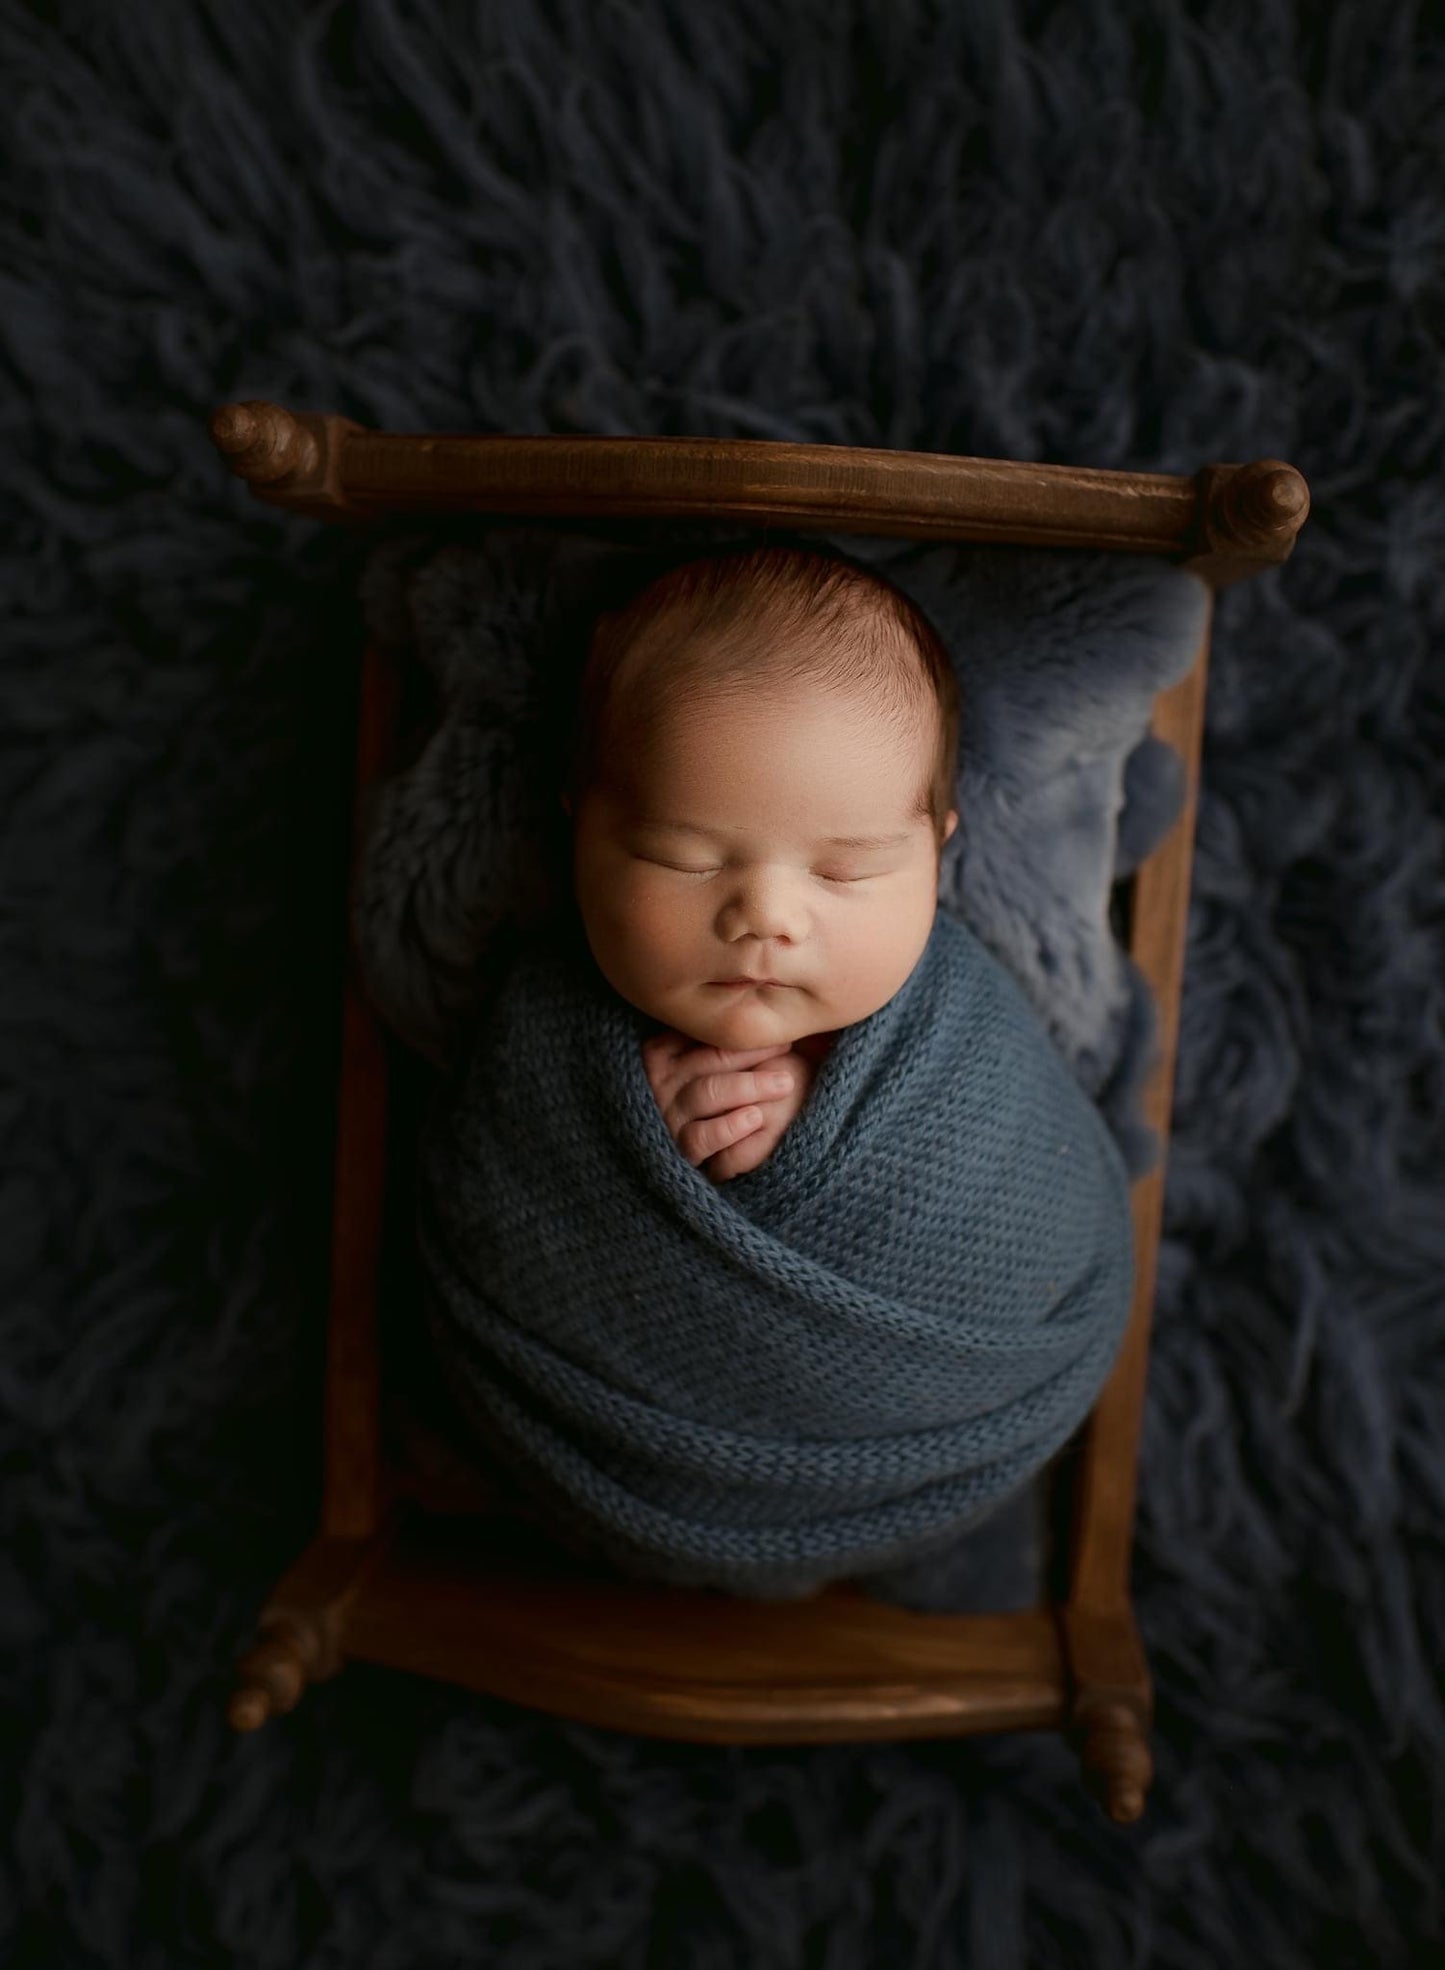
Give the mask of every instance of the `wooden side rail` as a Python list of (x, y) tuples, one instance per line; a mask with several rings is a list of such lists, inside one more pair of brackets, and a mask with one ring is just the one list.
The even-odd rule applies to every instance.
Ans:
[(1152, 1689), (1132, 1610), (1130, 1579), (1137, 1477), (1175, 1075), (1204, 716), (1210, 625), (1206, 617), (1196, 662), (1184, 679), (1157, 698), (1151, 730), (1179, 753), (1185, 772), (1185, 803), (1172, 831), (1136, 872), (1131, 895), (1131, 954), (1151, 988), (1159, 1018), (1156, 1059), (1142, 1098), (1143, 1117), (1160, 1137), (1160, 1162), (1133, 1186), (1135, 1281), (1129, 1326), (1111, 1375), (1088, 1420), (1075, 1474), (1070, 1590), (1059, 1616), (1073, 1682), (1072, 1720), (1090, 1780), (1116, 1820), (1138, 1818), (1153, 1768), (1146, 1743), (1152, 1716)]
[(1106, 470), (916, 452), (738, 439), (377, 433), (343, 417), (301, 412), (254, 400), (219, 407), (209, 428), (220, 453), (258, 498), (329, 520), (363, 520), (392, 513), (463, 511), (537, 517), (658, 517), (766, 523), (835, 532), (1159, 553), (1183, 560), (1217, 586), (1286, 559), (1310, 506), (1307, 485), (1296, 469), (1277, 459), (1205, 467), (1193, 476)]
[(450, 1681), (600, 1727), (692, 1742), (761, 1744), (956, 1736), (1005, 1730), (1062, 1728), (1067, 1720), (1067, 1686), (1054, 1612), (1048, 1607), (989, 1615), (920, 1614), (873, 1600), (856, 1587), (834, 1586), (807, 1600), (770, 1604), (715, 1592), (604, 1578), (523, 1527), (473, 1525), (407, 1510), (382, 1568), (373, 1573), (349, 1611), (345, 1648), (355, 1657)]

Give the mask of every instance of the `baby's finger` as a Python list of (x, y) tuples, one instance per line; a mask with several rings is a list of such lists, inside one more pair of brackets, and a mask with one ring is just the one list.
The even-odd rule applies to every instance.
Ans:
[(767, 1160), (770, 1147), (769, 1131), (764, 1128), (755, 1131), (738, 1142), (715, 1154), (705, 1165), (704, 1173), (712, 1182), (721, 1183), (754, 1170)]
[(752, 1071), (704, 1073), (689, 1081), (673, 1095), (670, 1108), (679, 1122), (717, 1116), (724, 1111), (759, 1102), (780, 1099), (793, 1091), (794, 1079), (792, 1070), (782, 1067), (765, 1067)]
[(697, 1167), (720, 1149), (729, 1147), (761, 1127), (763, 1119), (760, 1109), (748, 1107), (735, 1109), (726, 1114), (687, 1123), (678, 1132), (676, 1138), (679, 1149), (689, 1163)]

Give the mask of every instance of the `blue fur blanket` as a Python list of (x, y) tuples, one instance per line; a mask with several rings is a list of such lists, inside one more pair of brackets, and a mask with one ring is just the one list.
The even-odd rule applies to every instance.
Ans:
[(619, 1564), (657, 1578), (763, 1596), (790, 1596), (945, 1543), (1039, 1471), (1086, 1415), (1106, 1377), (1126, 1324), (1133, 1273), (1128, 1182), (1117, 1146), (1012, 978), (966, 927), (940, 909), (921, 960), (888, 1004), (840, 1034), (799, 1114), (766, 1164), (719, 1186), (682, 1157), (655, 1102), (640, 1053), (649, 1022), (611, 989), (570, 927), (523, 949), (426, 1120), (419, 1158), (419, 1236), (435, 1338), (462, 1401), (495, 1451), (567, 1525)]

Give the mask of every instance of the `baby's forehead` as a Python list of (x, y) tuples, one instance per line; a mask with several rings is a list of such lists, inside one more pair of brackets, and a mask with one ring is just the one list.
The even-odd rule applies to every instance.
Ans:
[(919, 747), (898, 731), (885, 732), (877, 718), (850, 720), (853, 735), (832, 725), (791, 742), (785, 732), (786, 713), (771, 719), (767, 704), (751, 706), (762, 715), (741, 724), (717, 708), (697, 705), (611, 752), (605, 771), (616, 817), (626, 825), (727, 827), (741, 833), (780, 827), (798, 835), (847, 837), (856, 846), (912, 825), (922, 756)]
[(613, 741), (633, 752), (640, 763), (664, 760), (681, 748), (691, 757), (716, 753), (736, 754), (740, 742), (764, 764), (778, 756), (780, 772), (796, 766), (799, 745), (862, 747), (875, 774), (894, 764), (906, 772), (930, 723), (922, 704), (903, 711), (885, 691), (860, 681), (818, 683), (804, 676), (782, 674), (719, 678), (695, 677), (679, 688), (635, 697), (613, 729)]

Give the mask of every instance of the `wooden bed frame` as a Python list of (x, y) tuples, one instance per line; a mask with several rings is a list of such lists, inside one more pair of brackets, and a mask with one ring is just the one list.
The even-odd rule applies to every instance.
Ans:
[[(1152, 1687), (1129, 1596), (1136, 1472), (1164, 1186), (1164, 1162), (1132, 1189), (1137, 1285), (1125, 1344), (1080, 1437), (1072, 1470), (1066, 1592), (1025, 1612), (958, 1615), (912, 1613), (843, 1585), (784, 1606), (608, 1578), (553, 1548), (489, 1495), (482, 1480), (458, 1484), (427, 1430), (384, 1383), (381, 1358), (385, 1227), (405, 1211), (388, 1123), (403, 1053), (367, 1003), (348, 941), (339, 1087), (321, 1521), (318, 1533), (268, 1599), (228, 1711), (236, 1730), (253, 1730), (353, 1658), (421, 1673), (604, 1727), (701, 1742), (810, 1742), (1058, 1729), (1075, 1739), (1091, 1786), (1115, 1821), (1138, 1818), (1151, 1776)], [(1310, 504), (1300, 473), (1279, 460), (1207, 466), (1191, 476), (1116, 472), (906, 452), (707, 438), (533, 437), (374, 433), (344, 419), (251, 402), (222, 406), (210, 423), (217, 448), (258, 497), (322, 519), (354, 522), (417, 513), (719, 519), (860, 534), (1101, 549), (1168, 556), (1219, 587), (1287, 558)], [(1160, 1010), (1160, 1053), (1144, 1112), (1168, 1147), (1209, 641), (1208, 621), (1192, 671), (1156, 701), (1152, 729), (1182, 756), (1188, 787), (1183, 815), (1127, 887), (1128, 943)], [(395, 767), (403, 679), (392, 657), (366, 649), (356, 745), (355, 817), (366, 787)]]

